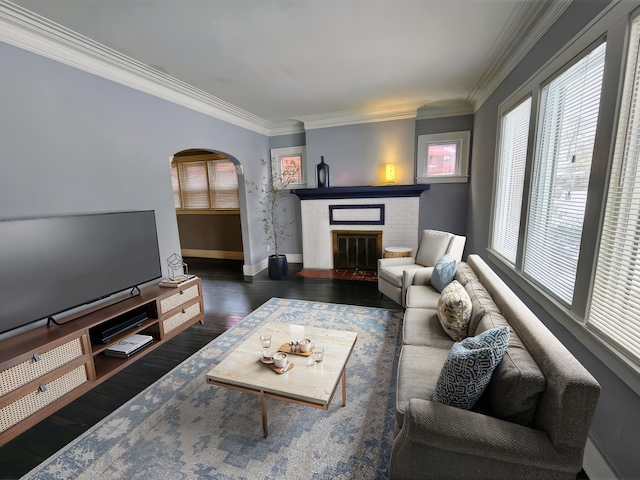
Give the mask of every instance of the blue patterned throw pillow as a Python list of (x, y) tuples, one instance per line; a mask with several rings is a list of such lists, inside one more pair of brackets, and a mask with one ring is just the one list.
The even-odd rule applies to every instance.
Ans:
[(446, 253), (444, 256), (440, 258), (434, 267), (431, 280), (431, 285), (440, 293), (448, 284), (452, 282), (455, 276), (457, 268), (457, 262)]
[(433, 401), (469, 410), (476, 404), (488, 385), (494, 370), (501, 361), (509, 344), (510, 334), (508, 326), (502, 326), (485, 331), (474, 337), (468, 337), (454, 344), (451, 349), (439, 376), (433, 397)]

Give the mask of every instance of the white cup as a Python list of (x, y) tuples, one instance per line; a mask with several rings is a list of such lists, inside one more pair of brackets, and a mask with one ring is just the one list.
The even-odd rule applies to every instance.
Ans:
[(287, 356), (285, 353), (281, 352), (276, 352), (272, 357), (274, 364), (277, 368), (281, 368), (285, 366), (287, 362)]
[(313, 344), (310, 339), (302, 339), (298, 341), (298, 345), (302, 353), (305, 353), (309, 351), (313, 345)]

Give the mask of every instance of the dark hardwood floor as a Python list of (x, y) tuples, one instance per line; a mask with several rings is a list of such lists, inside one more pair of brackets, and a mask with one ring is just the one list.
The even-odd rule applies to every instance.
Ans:
[(202, 280), (205, 310), (204, 324), (196, 324), (155, 350), (0, 448), (0, 478), (19, 478), (144, 389), (216, 337), (231, 327), (270, 298), (275, 297), (370, 306), (394, 309), (400, 308), (395, 302), (379, 296), (375, 282), (306, 278), (293, 275), (300, 269), (301, 265), (290, 265), (289, 278), (278, 281), (270, 280), (265, 271), (252, 278), (245, 278), (242, 273), (242, 261), (195, 259), (185, 259), (189, 266), (189, 272), (198, 275)]

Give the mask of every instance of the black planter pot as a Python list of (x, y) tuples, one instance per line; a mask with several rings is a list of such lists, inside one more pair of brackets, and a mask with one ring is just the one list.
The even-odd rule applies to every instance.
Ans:
[(275, 280), (280, 280), (287, 277), (288, 273), (288, 266), (287, 257), (284, 255), (279, 256), (271, 255), (268, 260), (268, 268), (269, 278)]

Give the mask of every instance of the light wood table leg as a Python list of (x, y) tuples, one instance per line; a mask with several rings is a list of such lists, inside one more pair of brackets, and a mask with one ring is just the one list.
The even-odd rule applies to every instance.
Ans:
[(262, 410), (263, 433), (263, 437), (267, 439), (268, 433), (267, 409), (266, 406), (266, 398), (263, 391), (260, 393)]
[(346, 368), (345, 368), (342, 373), (342, 405), (345, 406), (346, 406)]

